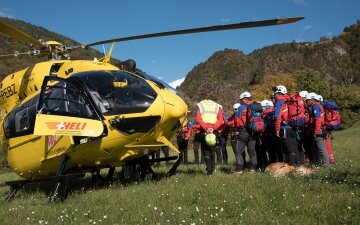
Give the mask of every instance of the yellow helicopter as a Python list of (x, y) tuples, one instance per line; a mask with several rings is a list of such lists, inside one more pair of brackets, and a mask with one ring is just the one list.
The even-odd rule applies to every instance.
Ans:
[(0, 136), (1, 146), (8, 164), (24, 180), (6, 182), (10, 187), (10, 193), (5, 201), (10, 201), (20, 188), (29, 183), (47, 181), (57, 181), (50, 201), (55, 200), (68, 177), (81, 173), (98, 171), (104, 168), (110, 168), (108, 177), (112, 176), (115, 167), (136, 164), (140, 164), (144, 172), (154, 173), (151, 168), (152, 162), (178, 159), (168, 174), (174, 174), (180, 162), (178, 156), (152, 160), (147, 156), (165, 145), (175, 152), (180, 153), (169, 141), (186, 120), (188, 108), (182, 97), (166, 84), (136, 68), (134, 60), (123, 61), (119, 66), (111, 65), (110, 60), (113, 46), (107, 55), (98, 60), (67, 60), (69, 51), (78, 48), (86, 48), (97, 45), (140, 39), (185, 34), (245, 28), (276, 25), (291, 23), (303, 19), (303, 17), (290, 18), (254, 21), (149, 34), (107, 40), (75, 46), (65, 46), (58, 42), (38, 40), (0, 20), (0, 32), (13, 38), (31, 43), (32, 47), (28, 52), (0, 55), (0, 60), (22, 55), (34, 56), (48, 54), (51, 60), (38, 63), (22, 70), (13, 73), (4, 78), (0, 84)]

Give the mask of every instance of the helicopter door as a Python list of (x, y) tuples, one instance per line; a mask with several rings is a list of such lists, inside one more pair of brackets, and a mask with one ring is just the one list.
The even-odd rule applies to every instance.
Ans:
[(39, 99), (35, 124), (34, 133), (36, 135), (65, 135), (78, 136), (97, 137), (103, 134), (104, 128), (101, 117), (90, 100), (88, 95), (81, 86), (76, 81), (54, 77), (45, 77), (42, 87)]

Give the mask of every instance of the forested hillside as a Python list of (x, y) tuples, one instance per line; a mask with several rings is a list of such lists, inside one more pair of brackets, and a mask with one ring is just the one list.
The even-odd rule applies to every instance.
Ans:
[(336, 99), (343, 109), (344, 122), (347, 126), (360, 118), (360, 102), (359, 98), (360, 88), (360, 20), (357, 23), (345, 28), (343, 33), (337, 37), (329, 38), (320, 37), (318, 42), (294, 43), (279, 44), (265, 47), (254, 51), (248, 55), (236, 49), (227, 49), (216, 52), (206, 61), (194, 67), (188, 74), (185, 80), (179, 88), (189, 99), (189, 104), (193, 107), (196, 102), (200, 100), (203, 92), (229, 109), (238, 99), (240, 93), (246, 90), (255, 90), (259, 95), (254, 98), (260, 100), (271, 93), (271, 87), (269, 79), (270, 75), (274, 85), (284, 83), (284, 75), (292, 77), (295, 83), (291, 85), (293, 91), (303, 90), (314, 91), (321, 94), (327, 99)]

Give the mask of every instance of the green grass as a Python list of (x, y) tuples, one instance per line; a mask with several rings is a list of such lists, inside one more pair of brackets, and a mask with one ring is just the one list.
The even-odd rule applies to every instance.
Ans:
[[(217, 172), (211, 176), (204, 175), (204, 166), (191, 165), (187, 166), (180, 166), (177, 174), (169, 178), (163, 178), (155, 182), (149, 179), (141, 182), (134, 182), (125, 185), (117, 182), (98, 188), (91, 187), (89, 175), (74, 184), (73, 191), (64, 202), (49, 205), (44, 186), (22, 189), (10, 203), (3, 203), (0, 212), (0, 224), (360, 224), (360, 158), (359, 154), (360, 144), (360, 126), (355, 127), (334, 134), (333, 146), (337, 163), (332, 169), (318, 169), (315, 174), (309, 177), (293, 176), (275, 178), (265, 173), (261, 173), (237, 175), (231, 172), (233, 166), (218, 167)], [(8, 193), (8, 188), (3, 182), (19, 178), (13, 173), (0, 174), (0, 198), (5, 199)], [(161, 172), (167, 169), (165, 165), (155, 170)], [(229, 147), (230, 161), (235, 160)]]

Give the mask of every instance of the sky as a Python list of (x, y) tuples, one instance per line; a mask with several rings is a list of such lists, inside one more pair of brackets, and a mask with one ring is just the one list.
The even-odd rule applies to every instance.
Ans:
[[(22, 20), (68, 37), (81, 43), (88, 43), (121, 37), (199, 27), (278, 18), (305, 16), (304, 20), (294, 23), (285, 25), (185, 35), (156, 38), (117, 43), (112, 56), (121, 60), (133, 59), (137, 62), (137, 66), (148, 73), (169, 83), (182, 78), (198, 64), (205, 61), (215, 52), (227, 48), (240, 50), (247, 54), (269, 45), (293, 42), (316, 41), (323, 36), (330, 37), (339, 35), (345, 27), (355, 23), (360, 17), (360, 0), (253, 0), (249, 1), (239, 0), (183, 0), (179, 1), (171, 0), (104, 0), (100, 1), (90, 0), (64, 0), (60, 1), (52, 0), (34, 0), (30, 1), (18, 0), (0, 0), (0, 16)], [(103, 47), (98, 45), (97, 50), (103, 51)], [(110, 45), (105, 45), (104, 49), (108, 49)]]

